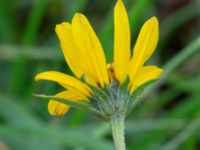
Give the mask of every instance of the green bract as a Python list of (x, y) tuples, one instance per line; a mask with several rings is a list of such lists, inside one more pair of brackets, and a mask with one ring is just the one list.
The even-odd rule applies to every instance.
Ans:
[(97, 87), (87, 83), (82, 77), (82, 79), (91, 89), (93, 91), (93, 95), (89, 97), (88, 96), (89, 101), (87, 100), (73, 101), (75, 100), (66, 99), (55, 96), (49, 96), (41, 94), (35, 94), (35, 96), (42, 98), (49, 99), (53, 99), (57, 101), (65, 104), (74, 107), (89, 111), (98, 117), (103, 119), (106, 120), (110, 120), (110, 118), (114, 115), (120, 114), (121, 115), (125, 117), (127, 116), (132, 109), (135, 103), (139, 98), (145, 88), (152, 83), (156, 81), (154, 80), (149, 81), (137, 88), (134, 92), (130, 93), (129, 88), (129, 77), (127, 77), (125, 81), (121, 84), (119, 85), (117, 81), (113, 79), (110, 85), (105, 85), (104, 89)]

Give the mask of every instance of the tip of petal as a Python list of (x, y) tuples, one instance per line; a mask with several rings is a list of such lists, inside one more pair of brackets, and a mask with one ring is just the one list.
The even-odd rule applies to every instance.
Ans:
[(85, 16), (81, 13), (75, 13), (74, 18), (73, 16), (73, 20), (75, 18), (79, 18)]
[(151, 17), (148, 21), (149, 22), (152, 24), (158, 25), (159, 22), (156, 16)]
[(58, 32), (60, 28), (60, 24), (57, 24), (55, 28), (55, 32), (57, 33)]
[(73, 17), (74, 18), (79, 16), (79, 13), (75, 13)]
[(35, 79), (34, 77), (35, 81), (43, 80), (42, 79), (44, 73), (37, 73), (39, 74), (35, 75)]
[(160, 74), (161, 76), (164, 71), (163, 69), (159, 68), (160, 70)]
[(124, 5), (123, 0), (118, 0), (116, 4), (116, 6), (119, 6), (117, 7), (122, 6)]
[(150, 19), (158, 21), (157, 17), (156, 16), (152, 16)]
[(73, 17), (72, 21), (72, 25), (74, 25), (78, 22), (83, 22), (81, 20), (85, 19), (86, 17), (81, 13), (75, 13), (75, 15)]
[(67, 22), (63, 22), (61, 23), (56, 25), (55, 30), (57, 32), (63, 29), (69, 29), (70, 31), (71, 27), (71, 24)]
[(39, 74), (38, 74), (34, 77), (35, 81), (39, 81), (40, 79), (39, 78)]
[(120, 0), (116, 1), (121, 3), (122, 2), (123, 4), (123, 0)]

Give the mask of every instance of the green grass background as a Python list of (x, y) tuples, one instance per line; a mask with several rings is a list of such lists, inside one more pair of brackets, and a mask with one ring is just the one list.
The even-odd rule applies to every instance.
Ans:
[[(60, 48), (59, 43), (54, 31), (55, 25), (64, 21), (70, 21), (74, 13), (79, 12), (86, 14), (98, 35), (104, 47), (108, 62), (112, 61), (113, 51), (113, 8), (116, 0), (5, 0), (1, 0), (0, 3), (0, 150), (4, 150), (8, 149), (13, 150), (114, 150), (109, 125), (94, 117), (86, 112), (79, 110), (71, 109), (69, 113), (62, 118), (58, 118), (50, 116), (47, 111), (47, 102), (39, 99), (32, 96), (32, 93), (43, 93), (51, 95), (61, 91), (61, 87), (53, 83), (44, 81), (37, 83), (34, 80), (34, 75), (40, 72), (50, 70), (60, 71), (71, 74), (70, 70), (66, 64)], [(140, 28), (145, 21), (152, 16), (157, 16), (160, 21), (160, 35), (159, 44), (153, 56), (148, 63), (157, 65), (164, 68), (165, 72), (159, 81), (145, 91), (142, 97), (126, 120), (126, 140), (128, 150), (196, 150), (200, 149), (200, 57), (200, 0), (182, 0), (178, 1), (168, 0), (124, 0), (128, 13), (131, 27), (132, 43), (133, 46)]]

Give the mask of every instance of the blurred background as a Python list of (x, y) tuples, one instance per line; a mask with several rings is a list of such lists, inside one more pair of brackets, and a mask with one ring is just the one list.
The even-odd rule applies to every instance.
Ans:
[[(108, 62), (112, 61), (113, 51), (113, 10), (116, 0), (16, 0), (0, 0), (0, 150), (114, 150), (109, 125), (96, 118), (84, 111), (73, 109), (66, 115), (60, 118), (50, 116), (47, 111), (47, 105), (48, 101), (41, 100), (32, 96), (32, 93), (44, 93), (52, 96), (63, 89), (55, 83), (43, 81), (36, 83), (34, 80), (34, 74), (41, 72), (51, 70), (59, 71), (71, 74), (70, 70), (66, 64), (60, 48), (59, 43), (54, 31), (55, 25), (64, 21), (70, 22), (74, 13), (79, 12), (85, 13), (98, 35), (104, 47)], [(129, 150), (158, 150), (163, 149), (173, 150), (177, 149), (186, 150), (200, 150), (200, 41), (200, 0), (123, 0), (127, 8), (131, 26), (132, 44), (133, 46), (140, 29), (143, 23), (149, 18), (154, 15), (158, 17), (160, 22), (160, 37), (159, 44), (155, 53), (148, 63), (157, 65), (166, 69), (160, 81), (155, 84), (145, 91), (143, 96), (139, 102), (127, 118), (126, 125), (126, 134), (127, 146)]]

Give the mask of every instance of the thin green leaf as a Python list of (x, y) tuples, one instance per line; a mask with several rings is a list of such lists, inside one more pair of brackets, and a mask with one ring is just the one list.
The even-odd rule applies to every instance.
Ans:
[(75, 101), (68, 99), (61, 98), (56, 96), (50, 96), (42, 94), (32, 94), (36, 97), (40, 98), (47, 99), (47, 100), (52, 99), (65, 104), (68, 105), (72, 106), (73, 107), (89, 111), (90, 112), (91, 112), (97, 116), (103, 119), (106, 119), (104, 115), (96, 109), (89, 103), (85, 100)]

